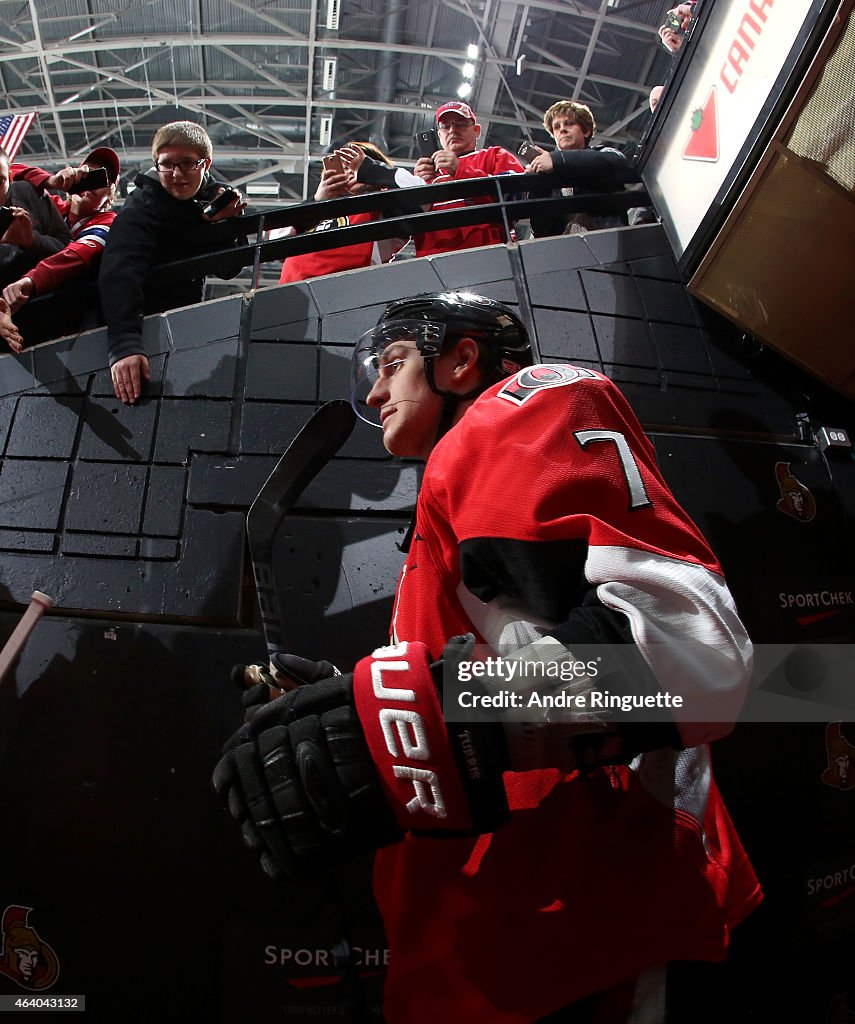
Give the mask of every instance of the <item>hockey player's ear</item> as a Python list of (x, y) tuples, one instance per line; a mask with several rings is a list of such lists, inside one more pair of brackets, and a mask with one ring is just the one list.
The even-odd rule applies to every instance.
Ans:
[(465, 385), (461, 388), (455, 387), (455, 390), (464, 391), (471, 389), (480, 373), (479, 361), (480, 351), (477, 343), (474, 339), (467, 337), (462, 337), (454, 347), (452, 366), (452, 378), (455, 385)]

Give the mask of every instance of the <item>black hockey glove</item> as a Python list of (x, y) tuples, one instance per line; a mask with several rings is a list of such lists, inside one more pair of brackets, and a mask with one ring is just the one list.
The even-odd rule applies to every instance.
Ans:
[(289, 654), (274, 654), (269, 667), (259, 664), (245, 665), (240, 663), (232, 667), (231, 681), (243, 691), (244, 722), (250, 721), (260, 708), (283, 693), (302, 685), (310, 684), (340, 674), (336, 666), (325, 660), (317, 662)]
[[(501, 731), (492, 726), (456, 725), (444, 722), (437, 692), (443, 662), (429, 664), (426, 647), (420, 643), (404, 643), (380, 650), (359, 662), (353, 674), (335, 676), (295, 689), (263, 707), (228, 742), (213, 775), (214, 785), (268, 874), (297, 877), (321, 873), (327, 865), (399, 840), (405, 832), (442, 836), (483, 833), (497, 828), (508, 816), (503, 782), (504, 750)], [(471, 637), (450, 640), (443, 657), (459, 659), (472, 645)]]
[(291, 654), (283, 653), (272, 655), (271, 663), (281, 681), (291, 681), (298, 686), (313, 684), (325, 679), (341, 674), (338, 668), (327, 660), (313, 661)]

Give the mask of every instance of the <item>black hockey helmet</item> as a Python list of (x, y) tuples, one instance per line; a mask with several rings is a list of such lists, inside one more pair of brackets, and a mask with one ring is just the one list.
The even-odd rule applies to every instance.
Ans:
[[(471, 399), (499, 380), (532, 364), (532, 352), (528, 332), (516, 313), (500, 302), (469, 292), (442, 292), (421, 294), (391, 302), (384, 311), (377, 325), (359, 338), (354, 352), (352, 382), (352, 403), (358, 416), (374, 425), (380, 425), (365, 401), (379, 374), (384, 350), (395, 341), (412, 340), (424, 361), (425, 375), (430, 388), (445, 400), (449, 422), (454, 409), (460, 401)], [(435, 384), (433, 358), (440, 355), (445, 339), (462, 336), (473, 337), (481, 349), (483, 375), (479, 386), (469, 393), (460, 395), (440, 390)], [(438, 437), (448, 428), (443, 424)]]

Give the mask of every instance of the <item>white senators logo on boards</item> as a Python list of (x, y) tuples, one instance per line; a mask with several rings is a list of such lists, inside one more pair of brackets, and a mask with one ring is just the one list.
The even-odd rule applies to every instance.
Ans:
[(388, 706), (389, 702), (417, 705), (418, 699), (415, 690), (400, 685), (402, 673), (410, 673), (410, 663), (402, 657), (407, 655), (407, 641), (394, 646), (378, 649), (371, 665), (371, 679), (374, 696), (383, 704), (378, 713), (379, 724), (387, 752), (397, 762), (393, 766), (393, 777), (408, 781), (413, 787), (414, 795), (405, 805), (410, 814), (422, 811), (434, 817), (446, 818), (447, 810), (437, 772), (417, 765), (430, 760), (432, 755), (429, 744), (428, 731), (419, 710)]
[(566, 364), (538, 364), (524, 369), (518, 373), (498, 391), (498, 396), (519, 406), (543, 389), (569, 385), (583, 379), (597, 379), (598, 375), (591, 370)]

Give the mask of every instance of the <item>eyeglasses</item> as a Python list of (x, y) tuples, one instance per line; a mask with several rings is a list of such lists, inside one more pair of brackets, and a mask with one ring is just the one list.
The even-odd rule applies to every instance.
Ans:
[(189, 174), (196, 170), (205, 161), (205, 157), (195, 160), (187, 159), (174, 162), (163, 161), (157, 162), (156, 167), (159, 173), (164, 174), (171, 174), (178, 170), (183, 174)]

